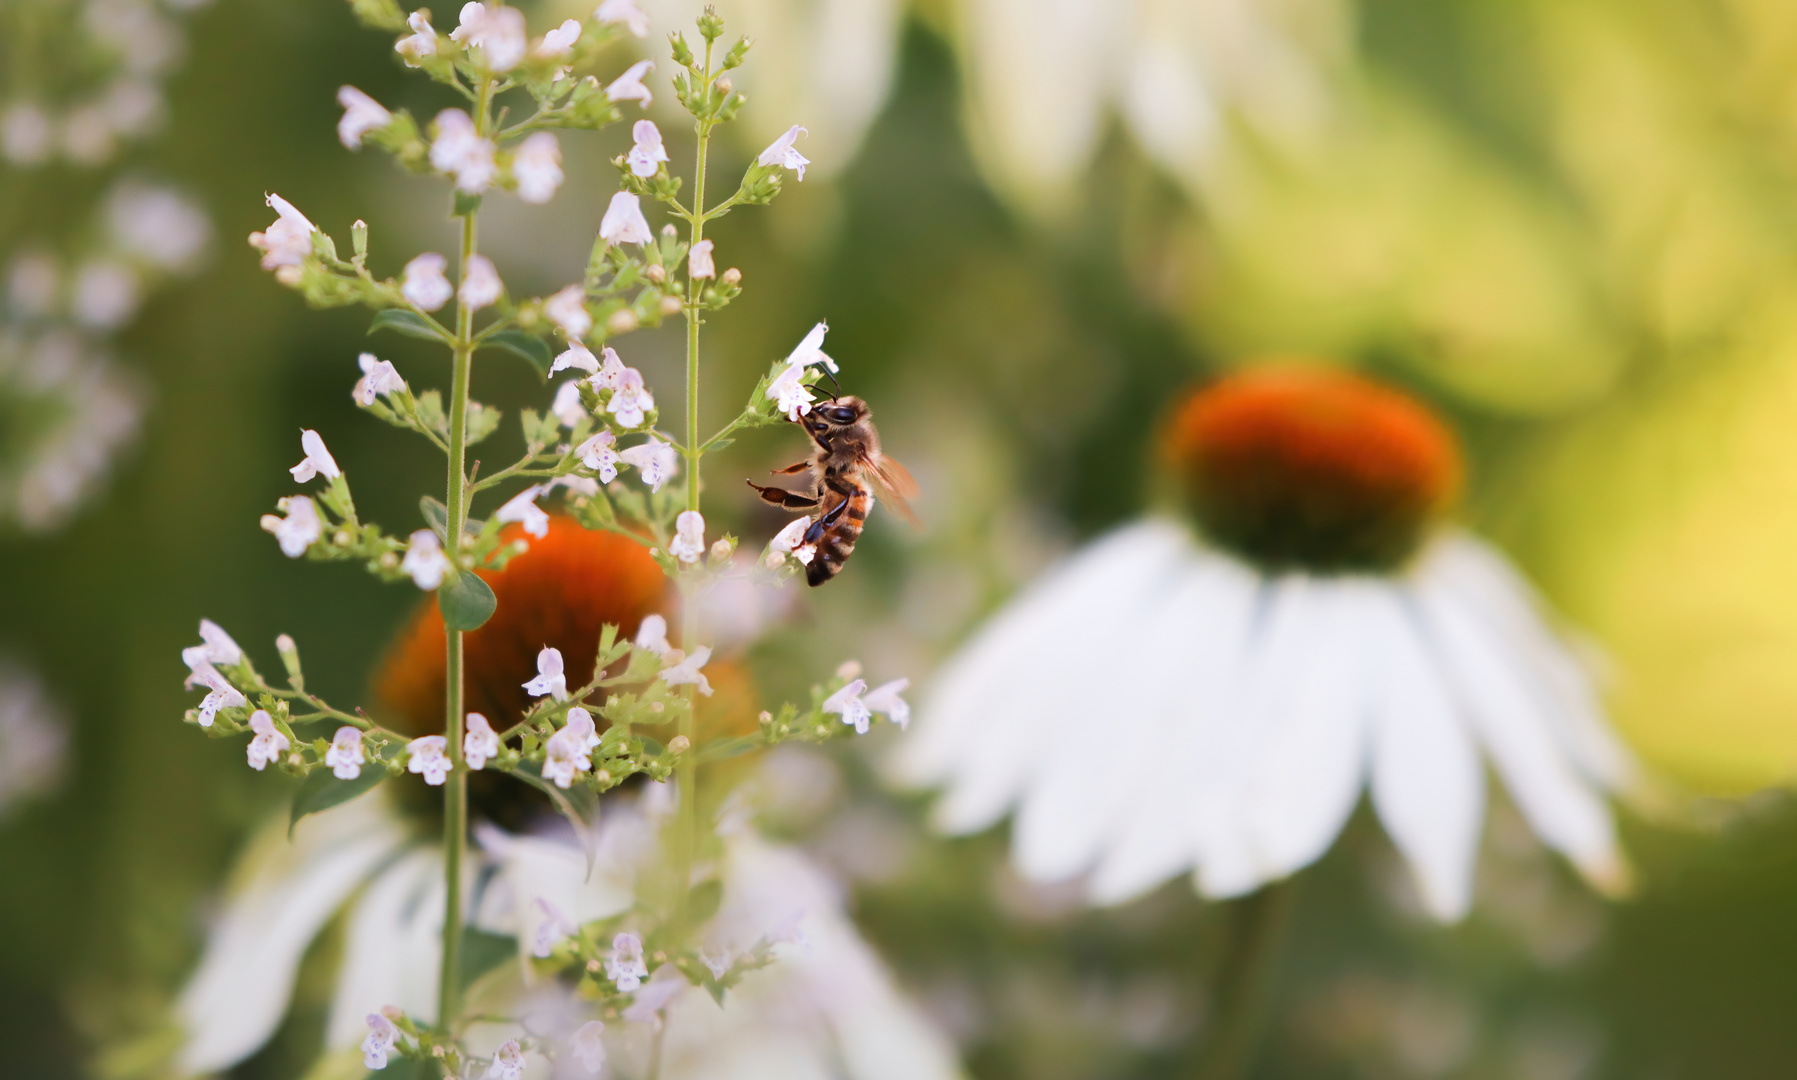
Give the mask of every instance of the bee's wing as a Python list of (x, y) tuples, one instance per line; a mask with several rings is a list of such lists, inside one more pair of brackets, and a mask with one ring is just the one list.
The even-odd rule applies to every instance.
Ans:
[(873, 480), (877, 497), (898, 511), (913, 528), (920, 527), (920, 522), (909, 501), (917, 496), (919, 491), (918, 485), (907, 469), (894, 458), (880, 454), (873, 459), (865, 462), (866, 472)]

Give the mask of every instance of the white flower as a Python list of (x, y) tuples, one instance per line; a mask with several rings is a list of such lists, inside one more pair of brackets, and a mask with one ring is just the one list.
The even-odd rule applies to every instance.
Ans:
[(796, 422), (799, 417), (809, 413), (812, 404), (816, 399), (802, 380), (805, 373), (805, 367), (796, 365), (787, 365), (770, 383), (765, 392), (766, 397), (776, 402), (776, 409), (786, 414), (788, 419)]
[[(576, 369), (595, 374), (599, 369), (599, 361), (581, 342), (575, 341), (568, 348), (555, 357), (550, 374), (567, 369)], [(578, 401), (577, 392), (574, 400)]]
[(200, 727), (211, 727), (216, 715), (220, 709), (240, 707), (248, 704), (247, 699), (216, 671), (209, 668), (195, 673), (193, 680), (209, 690), (198, 708), (198, 722)]
[(372, 1070), (381, 1070), (385, 1068), (399, 1036), (398, 1028), (380, 1013), (371, 1013), (365, 1018), (369, 1030), (360, 1047), (364, 1055), (365, 1068)]
[(601, 222), (600, 236), (609, 242), (645, 245), (653, 242), (654, 236), (641, 210), (638, 196), (629, 192), (619, 191), (613, 196)]
[(547, 535), (549, 523), (548, 514), (534, 504), (545, 489), (534, 485), (525, 489), (501, 506), (494, 517), (502, 523), (519, 522), (526, 533), (540, 539)]
[(653, 977), (637, 992), (630, 1005), (624, 1009), (621, 1015), (626, 1020), (635, 1023), (646, 1023), (659, 1026), (662, 1022), (663, 1012), (691, 985), (678, 968), (671, 964), (664, 964), (656, 969)]
[(611, 955), (605, 962), (606, 975), (616, 986), (620, 992), (632, 992), (639, 989), (648, 972), (643, 953), (643, 943), (639, 935), (633, 932), (621, 932), (614, 937)]
[(592, 320), (586, 308), (584, 287), (580, 285), (569, 285), (552, 295), (543, 305), (543, 314), (561, 328), (570, 341), (578, 341), (591, 329)]
[(470, 770), (482, 770), (486, 762), (500, 753), (501, 745), (498, 737), (483, 714), (470, 712), (466, 715), (464, 741), (463, 745), (465, 762)]
[(346, 109), (337, 126), (340, 142), (348, 149), (359, 149), (366, 134), (371, 131), (383, 128), (392, 121), (392, 114), (371, 97), (353, 86), (344, 85), (338, 90), (337, 101)]
[(663, 143), (661, 134), (654, 121), (642, 119), (635, 122), (632, 129), (633, 145), (627, 156), (627, 162), (633, 174), (645, 178), (655, 176), (661, 163), (670, 160)]
[(821, 347), (828, 330), (827, 323), (820, 321), (808, 333), (789, 355), (786, 361), (790, 367), (802, 369), (814, 364), (823, 366), (832, 374), (839, 373), (840, 369), (837, 363), (822, 351)]
[(617, 466), (621, 459), (619, 454), (615, 449), (616, 437), (611, 431), (602, 431), (582, 443), (575, 451), (586, 467), (596, 472), (600, 482), (610, 484), (617, 476)]
[(440, 253), (428, 252), (419, 255), (407, 263), (403, 271), (401, 293), (406, 300), (424, 311), (434, 311), (442, 307), (454, 294), (454, 289), (445, 274), (447, 260)]
[(603, 364), (591, 382), (595, 389), (603, 389), (620, 390), (624, 385), (625, 373), (632, 370), (624, 365), (615, 350), (606, 345), (603, 349)]
[(604, 0), (595, 11), (594, 18), (602, 24), (625, 24), (632, 34), (640, 39), (646, 37), (650, 28), (649, 16), (639, 8), (637, 0)]
[(131, 267), (111, 259), (94, 259), (86, 262), (77, 270), (69, 308), (77, 322), (90, 329), (114, 330), (126, 323), (136, 310), (141, 298), (141, 287), (138, 275)]
[(435, 118), (436, 135), (431, 145), (429, 159), (433, 168), (453, 177), (458, 190), (471, 194), (483, 193), (491, 184), (497, 170), (493, 141), (479, 135), (471, 117), (462, 110), (450, 108), (441, 111)]
[(794, 147), (795, 139), (808, 131), (803, 126), (794, 125), (772, 143), (758, 156), (757, 163), (764, 167), (782, 167), (795, 171), (798, 181), (803, 181), (805, 168), (809, 164), (809, 160), (801, 155)]
[(491, 1064), (485, 1075), (486, 1080), (521, 1080), (526, 1064), (526, 1057), (517, 1040), (506, 1040), (496, 1051)]
[(210, 239), (212, 228), (209, 218), (200, 206), (175, 191), (134, 181), (124, 181), (115, 186), (107, 199), (106, 218), (115, 243), (122, 254), (142, 259), (162, 269), (183, 273), (195, 268)]
[(323, 763), (331, 768), (335, 777), (342, 780), (352, 780), (358, 778), (365, 759), (361, 731), (354, 727), (345, 725), (336, 731)]
[(786, 526), (769, 542), (766, 563), (770, 568), (778, 568), (789, 554), (807, 566), (815, 555), (815, 545), (804, 543), (805, 534), (813, 523), (809, 517), (802, 517), (793, 520)]
[(545, 58), (559, 58), (568, 55), (580, 37), (582, 26), (579, 20), (567, 19), (557, 28), (547, 32), (534, 51), (535, 55)]
[(581, 398), (579, 380), (569, 380), (559, 386), (551, 406), (550, 411), (562, 426), (571, 429), (575, 427), (588, 415)]
[(470, 258), (465, 269), (462, 282), (457, 293), (460, 304), (472, 310), (477, 310), (495, 303), (504, 292), (504, 287), (493, 263), (487, 257), (477, 254)]
[(412, 740), (407, 744), (406, 751), (409, 757), (408, 770), (412, 773), (422, 775), (429, 786), (442, 786), (453, 766), (447, 752), (447, 737), (442, 735), (431, 735)]
[(869, 729), (872, 714), (870, 708), (861, 698), (867, 687), (864, 679), (856, 678), (825, 699), (821, 707), (822, 711), (841, 714), (843, 724), (854, 726), (858, 734), (865, 734)]
[(547, 958), (552, 954), (556, 945), (577, 932), (577, 927), (559, 908), (546, 899), (539, 897), (532, 901), (540, 916), (533, 943), (533, 955), (539, 958)]
[(437, 34), (428, 20), (428, 12), (421, 10), (412, 13), (408, 18), (408, 24), (413, 31), (411, 35), (403, 37), (396, 42), (395, 49), (409, 67), (418, 67), (422, 58), (435, 55), (437, 51)]
[(668, 552), (684, 563), (697, 563), (705, 554), (704, 525), (704, 517), (697, 511), (687, 510), (680, 513), (676, 519), (676, 536), (668, 545)]
[(644, 60), (633, 65), (605, 89), (607, 100), (614, 102), (626, 100), (637, 100), (645, 110), (652, 102), (652, 93), (642, 81), (644, 76), (655, 67), (652, 61)]
[(429, 529), (419, 529), (410, 535), (406, 553), (400, 565), (400, 571), (410, 575), (419, 589), (429, 592), (439, 588), (451, 565), (435, 532)]
[(263, 269), (270, 270), (285, 266), (299, 266), (311, 253), (315, 226), (282, 197), (271, 193), (266, 196), (267, 205), (277, 210), (278, 218), (265, 232), (252, 233), (249, 238), (250, 245), (264, 252), (260, 264)]
[(52, 119), (39, 105), (27, 102), (20, 102), (9, 106), (0, 117), (0, 154), (14, 165), (25, 166), (40, 164), (48, 160), (54, 150), (55, 134)]
[(566, 701), (569, 696), (565, 679), (563, 657), (557, 648), (545, 647), (538, 653), (537, 664), (538, 676), (521, 685), (529, 694), (536, 697), (551, 696), (558, 701)]
[(678, 455), (671, 445), (651, 435), (646, 442), (621, 451), (619, 456), (622, 461), (638, 469), (643, 482), (656, 492), (674, 474), (678, 463)]
[(303, 461), (289, 470), (296, 483), (306, 483), (321, 473), (328, 479), (336, 480), (342, 473), (317, 432), (311, 429), (303, 429), (301, 439), (303, 449), (306, 455)]
[(600, 483), (592, 478), (569, 474), (550, 479), (545, 485), (545, 491), (552, 491), (557, 487), (563, 487), (575, 494), (590, 497), (597, 495), (600, 489)]
[(276, 760), (290, 748), (290, 741), (275, 727), (272, 716), (265, 710), (259, 709), (251, 714), (250, 727), (255, 734), (247, 747), (247, 758), (249, 766), (258, 771), (263, 771), (268, 763)]
[(276, 537), (283, 553), (292, 558), (297, 558), (304, 554), (308, 547), (322, 537), (322, 522), (311, 499), (301, 494), (284, 498), (277, 503), (277, 507), (285, 512), (285, 518), (274, 515), (263, 515), (260, 520), (260, 527)]
[(527, 47), (526, 23), (523, 13), (516, 9), (501, 5), (490, 5), (471, 0), (461, 9), (459, 26), (448, 36), (467, 47), (480, 48), (486, 69), (495, 73), (504, 73), (517, 65), (524, 57)]
[(714, 692), (701, 668), (709, 661), (712, 651), (709, 646), (700, 646), (678, 663), (662, 670), (660, 674), (661, 680), (670, 686), (695, 685), (701, 695), (709, 696)]
[(242, 650), (222, 627), (208, 619), (202, 618), (199, 624), (199, 633), (203, 643), (201, 647), (206, 661), (215, 664), (234, 665), (240, 663), (243, 658)]
[(645, 421), (645, 413), (655, 407), (652, 394), (646, 389), (643, 377), (637, 369), (625, 367), (607, 407), (607, 411), (614, 416), (619, 424), (626, 428), (640, 427)]
[(520, 199), (530, 204), (544, 204), (551, 200), (565, 177), (561, 167), (561, 153), (556, 135), (546, 132), (537, 132), (522, 141), (515, 152), (512, 163), (512, 172)]
[(909, 678), (900, 678), (881, 685), (867, 692), (861, 700), (867, 709), (887, 716), (889, 720), (903, 729), (908, 727), (910, 712), (908, 703), (900, 696), (909, 686)]
[(574, 706), (568, 710), (564, 727), (561, 732), (584, 754), (598, 747), (601, 741), (591, 714), (588, 710), (580, 706)]
[(373, 353), (364, 352), (359, 355), (358, 363), (364, 375), (355, 385), (353, 395), (357, 403), (365, 407), (373, 403), (377, 395), (388, 395), (406, 389), (406, 384), (390, 361), (378, 360)]
[(665, 660), (673, 650), (667, 638), (667, 624), (665, 618), (659, 614), (651, 613), (642, 619), (634, 643), (637, 648), (648, 651)]
[(597, 1076), (603, 1069), (606, 1061), (606, 1051), (602, 1038), (605, 1026), (602, 1021), (593, 1020), (588, 1022), (575, 1031), (569, 1042), (574, 1055), (588, 1074)]
[(714, 241), (707, 239), (701, 241), (690, 249), (688, 271), (690, 279), (707, 279), (717, 276), (713, 256)]
[(550, 737), (545, 747), (547, 753), (541, 775), (563, 789), (569, 788), (577, 774), (589, 771), (591, 767), (590, 753), (600, 742), (590, 714), (586, 709), (578, 706), (569, 709), (565, 726)]

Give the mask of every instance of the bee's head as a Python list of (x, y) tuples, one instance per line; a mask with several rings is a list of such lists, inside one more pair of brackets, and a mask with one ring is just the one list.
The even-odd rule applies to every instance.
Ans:
[(866, 418), (869, 410), (862, 400), (853, 396), (845, 396), (816, 405), (802, 420), (808, 430), (815, 433), (822, 433), (851, 426)]

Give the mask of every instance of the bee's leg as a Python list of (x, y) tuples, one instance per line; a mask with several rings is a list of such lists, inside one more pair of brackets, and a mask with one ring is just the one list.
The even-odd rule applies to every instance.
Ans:
[(804, 460), (784, 468), (771, 470), (770, 475), (795, 475), (803, 473), (810, 469), (812, 463), (808, 460)]
[(759, 485), (751, 481), (746, 481), (758, 494), (763, 501), (771, 505), (792, 509), (815, 509), (819, 502), (815, 497), (807, 496), (775, 487)]
[(849, 499), (844, 498), (833, 507), (817, 519), (806, 531), (803, 538), (803, 543), (816, 543), (822, 536), (825, 530), (834, 525), (849, 506)]

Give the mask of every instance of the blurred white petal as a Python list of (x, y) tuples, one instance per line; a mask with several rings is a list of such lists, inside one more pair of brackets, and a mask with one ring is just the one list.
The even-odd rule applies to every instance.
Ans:
[(442, 856), (435, 849), (413, 850), (388, 867), (371, 882), (350, 913), (339, 972), (326, 1030), (326, 1048), (337, 1049), (358, 1045), (368, 1032), (366, 1017), (390, 1005), (401, 1008), (413, 1019), (426, 1024), (435, 1022), (441, 955), (444, 893)]

